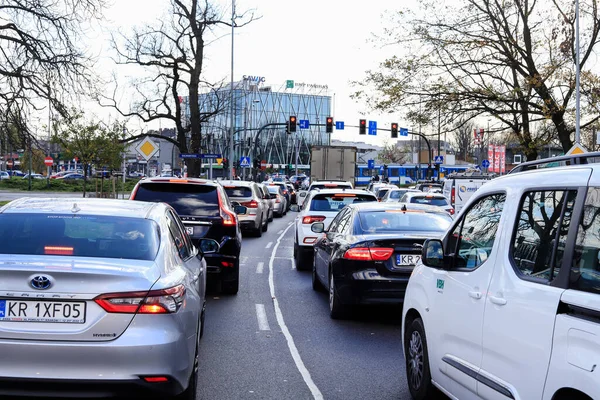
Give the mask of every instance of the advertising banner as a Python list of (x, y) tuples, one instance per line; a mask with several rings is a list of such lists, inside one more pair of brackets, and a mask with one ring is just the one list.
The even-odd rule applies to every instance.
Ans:
[(496, 173), (500, 173), (500, 146), (494, 146), (494, 167), (493, 172)]
[(505, 160), (506, 156), (506, 146), (504, 145), (502, 146), (500, 146), (500, 161), (501, 173), (504, 174), (506, 173), (506, 164)]

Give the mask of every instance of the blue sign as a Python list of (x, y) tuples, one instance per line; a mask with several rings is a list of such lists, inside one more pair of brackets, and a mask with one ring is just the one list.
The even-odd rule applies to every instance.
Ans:
[(179, 156), (179, 158), (188, 159), (193, 159), (200, 158), (201, 154), (193, 153), (180, 153)]
[(250, 161), (250, 157), (248, 156), (242, 156), (240, 159), (240, 167), (250, 167), (251, 165)]
[(379, 169), (381, 174), (385, 173), (384, 172), (384, 168), (382, 164)]
[(374, 160), (368, 160), (368, 168), (370, 169), (374, 169), (375, 167), (375, 165)]
[(488, 168), (490, 166), (490, 162), (486, 159), (485, 158), (482, 162), (482, 167), (484, 168)]
[(342, 121), (336, 121), (336, 130), (344, 130), (344, 122)]
[(377, 135), (377, 122), (375, 121), (369, 121), (368, 132), (369, 135)]
[(408, 136), (408, 128), (400, 128), (399, 131), (399, 135), (402, 136)]
[(440, 155), (434, 157), (434, 162), (439, 164), (443, 163), (444, 157)]
[(299, 128), (302, 129), (309, 129), (309, 120), (299, 120)]
[(199, 154), (200, 158), (205, 159), (213, 159), (222, 158), (221, 155), (222, 154)]

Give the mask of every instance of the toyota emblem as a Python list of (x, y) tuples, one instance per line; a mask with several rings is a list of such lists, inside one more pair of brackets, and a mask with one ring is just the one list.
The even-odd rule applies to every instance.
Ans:
[(30, 280), (31, 287), (38, 290), (43, 290), (47, 289), (51, 287), (52, 283), (49, 277), (43, 275), (39, 275)]

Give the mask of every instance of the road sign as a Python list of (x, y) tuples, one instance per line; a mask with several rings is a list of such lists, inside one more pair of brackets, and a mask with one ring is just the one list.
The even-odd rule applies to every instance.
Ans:
[(266, 170), (267, 166), (267, 161), (265, 160), (261, 160), (261, 170)]
[(375, 167), (375, 165), (374, 160), (368, 160), (368, 169), (374, 169)]
[(222, 158), (222, 155), (220, 154), (199, 154), (199, 158), (206, 159), (217, 159)]
[(216, 161), (218, 165), (221, 165), (223, 160), (223, 158), (216, 158)]
[(400, 128), (399, 131), (399, 135), (402, 136), (408, 136), (408, 128)]
[(53, 164), (53, 158), (51, 157), (46, 157), (44, 161), (45, 165), (48, 166), (52, 166)]
[(251, 167), (250, 157), (248, 156), (244, 156), (240, 157), (240, 167), (247, 168), (247, 167)]
[(309, 120), (299, 120), (299, 128), (302, 129), (309, 129)]
[(368, 128), (368, 134), (371, 135), (376, 135), (377, 133), (377, 122), (375, 121), (369, 121)]
[(384, 165), (380, 166), (379, 170), (382, 175), (384, 172), (384, 167), (383, 166)]
[(583, 154), (587, 152), (587, 149), (580, 144), (579, 143), (575, 143), (575, 145), (565, 154), (568, 155), (574, 155)]
[(153, 156), (157, 154), (159, 150), (159, 145), (153, 141), (149, 137), (145, 137), (136, 147), (136, 151), (147, 161), (150, 160)]
[(336, 126), (336, 130), (344, 130), (344, 121), (336, 121), (335, 126)]
[(200, 158), (201, 154), (193, 153), (180, 153), (179, 156), (179, 158), (188, 159), (193, 159)]
[(434, 162), (439, 164), (443, 163), (443, 161), (444, 157), (440, 155), (434, 157)]
[(482, 162), (482, 167), (485, 168), (489, 168), (490, 164), (489, 160), (485, 159)]

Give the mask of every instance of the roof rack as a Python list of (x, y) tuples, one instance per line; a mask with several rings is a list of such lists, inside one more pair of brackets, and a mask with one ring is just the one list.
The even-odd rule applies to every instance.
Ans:
[(553, 168), (563, 166), (572, 165), (591, 164), (600, 163), (600, 152), (590, 152), (581, 154), (560, 156), (524, 162), (513, 168), (508, 174), (510, 174), (532, 170), (547, 168)]

